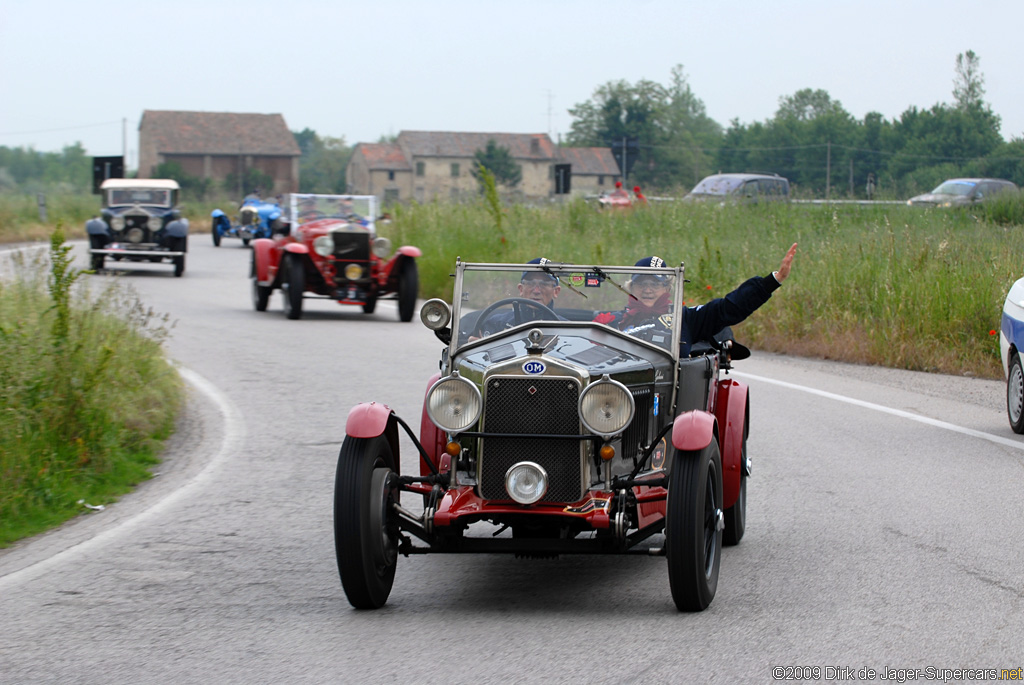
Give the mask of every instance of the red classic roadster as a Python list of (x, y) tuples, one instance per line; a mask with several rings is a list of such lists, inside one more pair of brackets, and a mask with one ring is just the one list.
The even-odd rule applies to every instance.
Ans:
[(252, 299), (256, 311), (265, 311), (273, 289), (280, 289), (284, 296), (284, 312), (289, 319), (301, 319), (304, 298), (332, 299), (341, 304), (360, 305), (365, 313), (373, 313), (379, 299), (397, 299), (400, 320), (406, 322), (413, 318), (418, 291), (418, 268), (415, 260), (422, 252), (414, 246), (403, 246), (393, 253), (390, 240), (375, 234), (375, 198), (371, 196), (292, 194), (285, 197), (286, 216), (273, 225), (274, 237), (254, 240), (252, 244)]
[[(672, 598), (680, 611), (706, 609), (717, 592), (722, 545), (738, 544), (746, 528), (746, 488), (752, 465), (746, 450), (749, 412), (748, 386), (720, 375), (749, 353), (727, 329), (710, 341), (682, 346), (683, 268), (557, 264), (481, 264), (457, 262), (453, 303), (432, 299), (422, 305), (420, 318), (444, 344), (440, 372), (428, 381), (418, 434), (384, 403), (357, 404), (349, 414), (337, 466), (334, 511), (336, 553), (341, 581), (350, 603), (357, 608), (379, 608), (391, 593), (399, 555), (480, 552), (549, 557), (565, 554), (639, 554), (666, 559)], [(673, 299), (667, 312), (622, 328), (613, 323), (644, 277), (661, 279)], [(400, 472), (399, 437), (404, 432), (419, 452), (419, 473)], [(547, 303), (522, 296), (537, 292), (538, 278), (551, 290)]]

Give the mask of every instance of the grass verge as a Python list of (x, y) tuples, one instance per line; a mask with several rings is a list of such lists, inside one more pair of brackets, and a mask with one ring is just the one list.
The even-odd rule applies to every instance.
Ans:
[(0, 387), (4, 392), (0, 425), (0, 547), (59, 524), (84, 511), (84, 504), (98, 505), (110, 502), (150, 476), (150, 467), (158, 462), (163, 440), (170, 435), (184, 396), (180, 377), (165, 359), (161, 344), (170, 330), (166, 318), (158, 316), (120, 285), (111, 286), (95, 297), (77, 283), (80, 272), (72, 268), (60, 226), (52, 234), (49, 257), (32, 263), (15, 257), (15, 279), (0, 281)]

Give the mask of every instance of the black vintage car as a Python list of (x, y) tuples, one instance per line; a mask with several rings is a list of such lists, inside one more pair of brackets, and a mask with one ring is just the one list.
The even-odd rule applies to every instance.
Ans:
[(102, 204), (101, 214), (85, 223), (90, 244), (91, 266), (94, 271), (102, 270), (108, 257), (116, 261), (151, 262), (169, 262), (173, 264), (175, 277), (184, 273), (188, 241), (188, 220), (183, 217), (178, 207), (179, 186), (176, 181), (163, 179), (107, 179), (101, 184)]
[[(337, 468), (334, 511), (336, 552), (341, 581), (350, 603), (359, 608), (380, 608), (390, 595), (399, 554), (501, 552), (524, 556), (637, 553), (666, 559), (673, 601), (680, 610), (697, 611), (708, 607), (716, 592), (722, 545), (739, 543), (746, 525), (748, 387), (720, 374), (748, 352), (726, 333), (702, 345), (682, 346), (683, 268), (555, 264), (480, 264), (459, 262), (454, 272), (454, 301), (429, 300), (421, 307), (421, 319), (444, 344), (439, 371), (428, 383), (418, 435), (384, 403), (360, 403), (350, 411)], [(644, 279), (657, 279), (665, 291), (665, 309), (646, 319), (619, 315), (639, 298)], [(404, 431), (416, 446), (421, 466), (417, 474), (400, 473), (399, 434)]]

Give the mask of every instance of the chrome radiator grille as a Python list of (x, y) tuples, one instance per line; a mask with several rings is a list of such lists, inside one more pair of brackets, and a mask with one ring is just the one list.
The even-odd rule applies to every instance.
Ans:
[(343, 232), (333, 232), (333, 255), (336, 260), (347, 262), (368, 262), (370, 257), (370, 242), (368, 234), (364, 232), (347, 233)]
[(629, 459), (636, 459), (641, 447), (646, 446), (649, 438), (649, 427), (653, 406), (652, 390), (648, 387), (644, 388), (634, 388), (632, 392), (635, 408), (635, 413), (632, 421), (623, 434), (622, 439), (622, 457)]
[[(560, 435), (579, 435), (581, 430), (578, 412), (579, 384), (572, 378), (498, 377), (487, 380), (482, 430), (487, 433), (518, 433)], [(544, 438), (488, 437), (482, 440), (480, 455), (480, 493), (484, 499), (509, 499), (504, 486), (505, 473), (515, 463), (526, 460), (536, 462), (548, 472), (549, 486), (543, 502), (576, 502), (583, 495), (582, 454), (583, 446), (580, 441)]]

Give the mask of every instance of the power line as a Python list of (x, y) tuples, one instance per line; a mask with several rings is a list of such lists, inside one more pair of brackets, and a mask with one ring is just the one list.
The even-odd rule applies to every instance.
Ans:
[(104, 126), (115, 124), (122, 124), (121, 120), (116, 121), (96, 123), (67, 127), (29, 131), (9, 132), (0, 132), (0, 136), (9, 136), (59, 132)]

